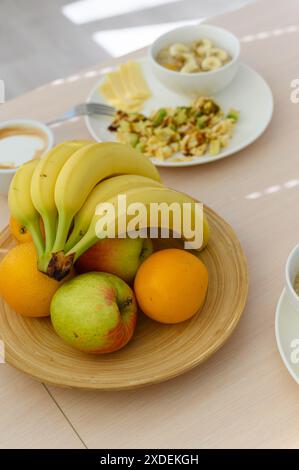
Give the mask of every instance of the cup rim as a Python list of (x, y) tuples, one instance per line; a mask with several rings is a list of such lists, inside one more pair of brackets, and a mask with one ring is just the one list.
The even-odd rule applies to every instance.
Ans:
[(290, 278), (290, 265), (297, 251), (298, 253), (299, 249), (299, 243), (296, 245), (295, 245), (289, 254), (287, 260), (286, 264), (285, 271), (286, 284), (289, 291), (298, 302), (299, 304), (299, 296), (296, 292)]
[[(52, 130), (47, 125), (40, 121), (31, 119), (22, 118), (18, 119), (13, 119), (0, 122), (0, 129), (1, 129), (15, 125), (25, 125), (42, 130), (46, 135), (48, 139), (48, 143), (45, 149), (43, 154), (52, 148), (54, 143), (54, 135)], [(0, 169), (0, 174), (14, 174), (18, 170), (19, 166), (18, 167), (9, 169)]]
[[(239, 60), (241, 47), (240, 44), (240, 40), (231, 32), (227, 29), (212, 25), (198, 23), (200, 24), (194, 24), (182, 26), (175, 28), (164, 33), (154, 40), (149, 49), (149, 58), (154, 64), (156, 66), (167, 74), (174, 76), (187, 77), (206, 77), (220, 73), (235, 64)], [(180, 31), (195, 27), (198, 28), (216, 30), (231, 36), (237, 45), (237, 51), (235, 55), (230, 62), (227, 63), (223, 66), (215, 70), (208, 71), (202, 72), (196, 72), (190, 73), (171, 70), (166, 68), (159, 64), (154, 55), (153, 50), (158, 42), (159, 41), (168, 34), (175, 31)]]

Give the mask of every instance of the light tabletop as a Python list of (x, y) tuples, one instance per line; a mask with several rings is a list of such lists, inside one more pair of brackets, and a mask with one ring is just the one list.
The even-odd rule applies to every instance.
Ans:
[[(299, 2), (295, 0), (264, 0), (210, 21), (228, 29), (242, 39), (242, 60), (261, 74), (269, 83), (274, 95), (274, 116), (268, 129), (255, 143), (232, 157), (205, 165), (187, 168), (161, 168), (161, 174), (164, 182), (169, 186), (189, 193), (214, 209), (233, 226), (248, 258), (250, 282), (248, 302), (239, 326), (224, 347), (203, 365), (186, 374), (168, 382), (135, 391), (106, 393), (61, 389), (40, 384), (6, 364), (0, 366), (0, 448), (222, 448), (241, 447), (250, 448), (299, 447), (299, 389), (284, 367), (277, 350), (274, 328), (275, 308), (283, 286), (284, 265), (288, 254), (299, 238), (299, 223), (296, 206), (299, 190), (299, 104), (293, 104), (290, 99), (292, 79), (298, 78)], [(0, 106), (0, 120), (25, 117), (47, 121), (59, 116), (72, 105), (85, 100), (89, 92), (106, 68), (118, 61), (112, 61), (81, 72), (69, 79), (56, 81)], [(89, 137), (84, 121), (80, 119), (54, 128), (57, 142), (70, 138), (84, 138)], [(0, 198), (1, 228), (7, 223), (8, 216), (6, 200)], [(129, 56), (133, 58), (143, 55), (142, 51)], [(255, 111), (259, 112), (259, 102)]]

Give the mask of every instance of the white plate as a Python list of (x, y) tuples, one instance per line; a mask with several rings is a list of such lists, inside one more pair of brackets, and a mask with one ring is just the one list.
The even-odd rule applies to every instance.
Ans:
[[(258, 73), (244, 64), (240, 64), (239, 70), (235, 78), (227, 88), (213, 97), (218, 102), (225, 112), (232, 108), (240, 109), (240, 118), (236, 126), (234, 135), (228, 147), (216, 156), (195, 157), (189, 161), (183, 162), (163, 161), (155, 158), (151, 159), (156, 166), (173, 167), (190, 166), (215, 161), (233, 154), (239, 151), (253, 142), (261, 135), (268, 125), (271, 119), (273, 110), (273, 99), (271, 90), (268, 85)], [(139, 60), (141, 66), (152, 93), (152, 97), (146, 101), (142, 113), (147, 114), (160, 107), (183, 106), (190, 104), (190, 97), (174, 93), (162, 85), (152, 74), (148, 60), (144, 58)], [(94, 139), (98, 141), (108, 141), (115, 140), (115, 133), (106, 130), (112, 118), (97, 116), (86, 116), (85, 121), (88, 129)], [(100, 92), (99, 86), (105, 78), (104, 75), (90, 93), (87, 102), (107, 103)]]
[(276, 338), (279, 351), (283, 361), (286, 367), (293, 378), (299, 385), (299, 314), (294, 310), (287, 297), (284, 289), (277, 304), (276, 312), (275, 327)]

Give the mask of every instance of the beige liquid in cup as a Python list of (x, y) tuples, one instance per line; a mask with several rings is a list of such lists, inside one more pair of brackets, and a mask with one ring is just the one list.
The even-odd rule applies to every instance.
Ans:
[(299, 273), (297, 273), (294, 281), (294, 285), (293, 286), (295, 291), (298, 296), (299, 296)]
[(13, 169), (17, 168), (27, 161), (40, 157), (44, 152), (48, 145), (48, 136), (40, 129), (33, 127), (19, 125), (17, 126), (12, 126), (0, 129), (0, 169)]

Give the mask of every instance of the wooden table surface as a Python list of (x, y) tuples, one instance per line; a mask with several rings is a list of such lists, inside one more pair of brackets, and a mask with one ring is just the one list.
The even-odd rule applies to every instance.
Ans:
[[(283, 286), (283, 270), (288, 253), (299, 240), (299, 223), (296, 206), (299, 190), (299, 105), (292, 104), (290, 97), (292, 80), (298, 78), (299, 2), (295, 0), (265, 0), (215, 19), (213, 23), (228, 28), (242, 39), (242, 60), (258, 71), (268, 82), (273, 91), (275, 103), (274, 117), (268, 129), (258, 141), (233, 157), (203, 166), (178, 169), (161, 169), (162, 178), (167, 185), (189, 193), (203, 201), (221, 214), (236, 230), (248, 258), (250, 279), (249, 300), (242, 319), (235, 333), (222, 349), (202, 366), (172, 381), (140, 390), (121, 393), (101, 393), (61, 389), (40, 384), (5, 364), (0, 366), (0, 448), (7, 448), (148, 448), (265, 448), (295, 448), (299, 446), (299, 389), (284, 367), (277, 350), (274, 331), (275, 307)], [(55, 82), (35, 90), (0, 107), (0, 119), (27, 117), (47, 121), (59, 115), (75, 102), (83, 101), (105, 67), (112, 64), (104, 64), (82, 72), (68, 80)], [(81, 119), (55, 128), (57, 142), (69, 138), (85, 138), (89, 135)], [(2, 227), (7, 221), (7, 202), (2, 198), (0, 205)], [(247, 197), (256, 192), (256, 198)], [(255, 105), (259, 113), (259, 102)], [(136, 58), (140, 53), (130, 55)]]

